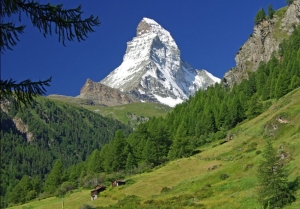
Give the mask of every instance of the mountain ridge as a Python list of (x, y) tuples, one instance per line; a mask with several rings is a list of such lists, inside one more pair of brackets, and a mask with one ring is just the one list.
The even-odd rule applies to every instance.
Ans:
[(279, 44), (289, 37), (300, 23), (300, 0), (294, 0), (291, 4), (276, 11), (273, 18), (265, 18), (253, 27), (253, 32), (248, 39), (240, 48), (235, 57), (236, 66), (225, 73), (223, 80), (227, 85), (232, 87), (235, 82), (240, 83), (244, 79), (248, 79), (248, 73), (252, 72), (257, 70), (260, 62), (266, 62), (270, 60), (273, 54), (278, 57)]

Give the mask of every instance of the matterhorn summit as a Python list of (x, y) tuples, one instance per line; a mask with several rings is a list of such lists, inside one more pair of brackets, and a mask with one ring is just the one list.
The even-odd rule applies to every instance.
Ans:
[(112, 88), (118, 89), (133, 96), (141, 101), (147, 101), (163, 103), (172, 107), (186, 99), (200, 89), (205, 89), (209, 86), (221, 81), (205, 70), (197, 70), (180, 58), (180, 50), (169, 32), (152, 19), (147, 18), (143, 18), (138, 25), (136, 36), (133, 40), (127, 43), (127, 49), (120, 66), (113, 71), (105, 78), (99, 82)]

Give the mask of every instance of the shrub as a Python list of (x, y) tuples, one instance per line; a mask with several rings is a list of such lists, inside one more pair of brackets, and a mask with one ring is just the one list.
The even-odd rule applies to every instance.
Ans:
[(94, 207), (90, 205), (86, 204), (83, 204), (83, 205), (78, 208), (81, 209), (93, 209)]
[(256, 152), (256, 156), (257, 155), (261, 154), (262, 151), (261, 150), (257, 150)]
[(220, 174), (220, 180), (224, 180), (228, 178), (229, 178), (229, 175), (227, 174), (222, 173), (224, 174)]
[(126, 181), (126, 185), (131, 185), (135, 183), (136, 183), (136, 181), (132, 179), (127, 179)]
[(164, 187), (163, 187), (161, 191), (161, 193), (166, 193), (170, 191), (171, 189), (172, 188)]
[(249, 170), (249, 169), (253, 167), (253, 163), (249, 163), (251, 164), (246, 164), (243, 170), (245, 172)]
[(75, 189), (76, 187), (75, 183), (71, 182), (64, 182), (61, 186), (62, 189), (66, 191), (69, 191)]

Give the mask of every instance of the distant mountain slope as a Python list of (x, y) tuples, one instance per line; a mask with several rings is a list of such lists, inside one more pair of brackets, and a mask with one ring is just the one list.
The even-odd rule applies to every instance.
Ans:
[(8, 186), (14, 186), (16, 181), (20, 180), (23, 175), (34, 176), (38, 175), (44, 177), (52, 168), (55, 159), (61, 159), (65, 167), (84, 161), (91, 152), (96, 149), (100, 149), (114, 137), (116, 131), (120, 129), (127, 135), (133, 130), (130, 127), (123, 124), (119, 121), (104, 117), (80, 107), (57, 101), (53, 101), (46, 98), (39, 97), (29, 108), (23, 108), (22, 112), (17, 112), (1, 104), (1, 181), (1, 196), (5, 193)]
[[(101, 103), (97, 104), (92, 98), (88, 99), (77, 97), (69, 97), (57, 95), (50, 95), (47, 97), (51, 100), (57, 100), (69, 104), (75, 105), (79, 107), (82, 107), (95, 113), (102, 115), (102, 116), (115, 119), (121, 122), (134, 128), (139, 124), (143, 122), (147, 121), (151, 118), (156, 117), (166, 117), (167, 113), (171, 112), (172, 108), (166, 105), (156, 103), (148, 102), (149, 103), (141, 102), (137, 102), (126, 104), (122, 104), (121, 105), (119, 101), (117, 107), (115, 102), (113, 106), (107, 106)], [(103, 86), (103, 89), (113, 89), (111, 88), (99, 83), (93, 82), (96, 86)], [(90, 96), (94, 98), (98, 96), (94, 95)], [(112, 91), (118, 91), (120, 90), (114, 89)], [(111, 104), (113, 99), (108, 102)]]
[(148, 18), (143, 18), (137, 28), (137, 37), (134, 37), (133, 40), (127, 43), (127, 49), (121, 65), (113, 71), (99, 83), (101, 83), (131, 94), (136, 98), (143, 101), (159, 102), (173, 107), (195, 93), (198, 89), (205, 89), (209, 86), (221, 80), (204, 70), (197, 70), (180, 58), (180, 51), (170, 33), (153, 20)]
[(82, 105), (82, 107), (100, 114), (103, 116), (115, 119), (120, 121), (124, 124), (126, 124), (134, 128), (141, 123), (148, 121), (150, 118), (157, 117), (163, 117), (167, 116), (168, 113), (172, 111), (172, 108), (166, 105), (155, 103), (146, 102), (148, 103), (142, 103), (138, 102), (140, 103), (135, 103), (122, 105), (111, 107), (96, 106), (86, 105)]

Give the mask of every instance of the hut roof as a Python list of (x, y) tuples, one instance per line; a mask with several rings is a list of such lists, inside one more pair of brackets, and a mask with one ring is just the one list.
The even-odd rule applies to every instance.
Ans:
[(102, 190), (106, 189), (106, 186), (101, 185), (97, 185), (92, 191), (92, 192), (95, 191)]

